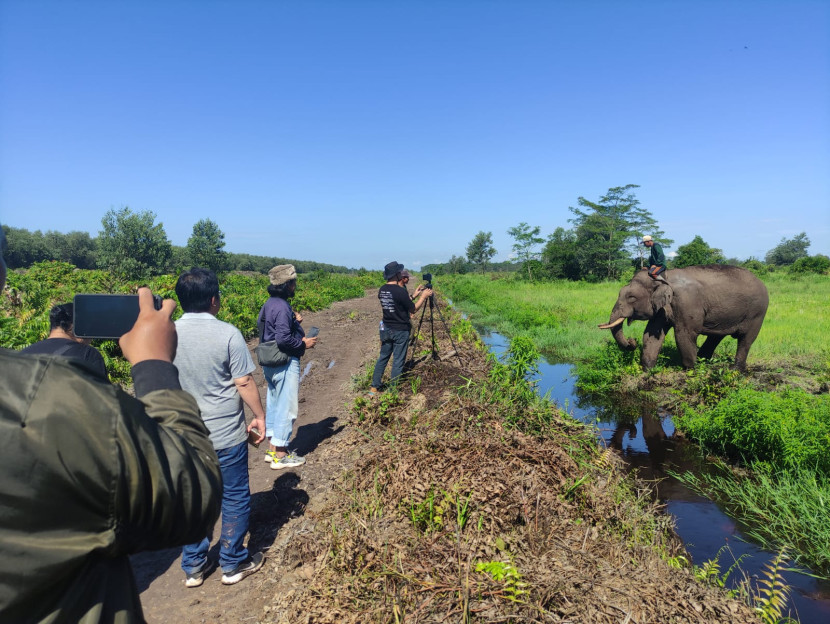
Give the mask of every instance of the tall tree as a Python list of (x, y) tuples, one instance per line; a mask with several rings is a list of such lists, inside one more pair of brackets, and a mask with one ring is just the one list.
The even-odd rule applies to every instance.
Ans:
[(99, 233), (98, 265), (128, 279), (139, 279), (150, 275), (164, 273), (172, 256), (172, 246), (167, 237), (162, 223), (155, 224), (155, 213), (148, 211), (133, 213), (127, 206), (119, 210), (111, 209), (102, 219), (102, 229)]
[(582, 277), (589, 279), (618, 279), (622, 272), (629, 267), (631, 252), (638, 248), (638, 244), (643, 234), (648, 233), (665, 246), (669, 245), (672, 241), (664, 238), (663, 232), (659, 231), (650, 212), (640, 207), (640, 203), (632, 191), (640, 186), (630, 184), (622, 187), (613, 187), (596, 203), (581, 197), (577, 198), (580, 208), (568, 208), (576, 216), (570, 220), (575, 226), (578, 243), (578, 257)]
[(225, 236), (216, 223), (209, 219), (202, 219), (193, 226), (192, 234), (187, 243), (187, 251), (191, 265), (210, 269), (218, 273), (227, 269), (228, 263), (228, 256), (224, 250), (225, 244)]
[(44, 238), (56, 259), (70, 263), (81, 269), (92, 269), (96, 267), (96, 258), (97, 246), (95, 241), (88, 232), (74, 231), (65, 234), (55, 231), (47, 231)]
[(677, 250), (678, 255), (672, 262), (673, 267), (680, 268), (695, 265), (700, 265), (720, 263), (724, 262), (725, 258), (722, 250), (711, 247), (697, 234), (692, 241), (684, 245), (679, 246)]
[(453, 255), (446, 264), (447, 268), (447, 272), (453, 274), (462, 274), (466, 273), (467, 269), (467, 265), (464, 257)]
[(521, 222), (518, 226), (509, 228), (507, 233), (516, 240), (512, 247), (517, 258), (523, 262), (528, 272), (528, 278), (532, 281), (531, 260), (538, 259), (537, 247), (546, 241), (539, 235), (541, 230), (540, 226), (531, 227), (525, 222)]
[(790, 265), (800, 258), (808, 256), (807, 249), (811, 243), (805, 232), (803, 232), (790, 239), (782, 238), (780, 243), (766, 254), (766, 261), (769, 264), (782, 265)]
[(549, 235), (548, 240), (543, 249), (541, 254), (543, 266), (550, 277), (557, 279), (579, 280), (580, 276), (577, 254), (578, 247), (576, 233), (572, 230), (567, 230), (558, 226), (553, 234)]
[(493, 245), (492, 236), (492, 232), (479, 231), (468, 245), (466, 249), (466, 254), (469, 262), (478, 266), (483, 273), (488, 263), (497, 252)]
[(43, 233), (39, 230), (32, 232), (24, 228), (18, 228), (2, 225), (7, 241), (7, 251), (5, 257), (6, 265), (11, 269), (28, 267), (37, 262), (56, 259), (45, 239)]

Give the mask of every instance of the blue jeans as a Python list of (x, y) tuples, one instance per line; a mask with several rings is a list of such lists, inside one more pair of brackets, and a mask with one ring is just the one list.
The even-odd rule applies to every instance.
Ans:
[[(217, 451), (223, 483), (222, 504), (221, 510), (222, 518), (219, 563), (224, 573), (231, 572), (248, 557), (248, 550), (242, 545), (249, 527), (250, 507), (250, 498), (247, 441), (237, 445)], [(199, 572), (206, 567), (210, 541), (209, 536), (197, 543), (184, 546), (182, 550), (182, 569), (188, 574)]]
[(380, 386), (385, 369), (391, 355), (393, 358), (393, 362), (391, 373), (390, 383), (394, 383), (403, 372), (410, 334), (410, 330), (397, 330), (385, 329), (380, 332), (381, 347), (380, 354), (375, 366), (372, 381), (372, 387), (377, 388)]
[(287, 364), (277, 367), (262, 366), (263, 373), (267, 383), (266, 408), (266, 436), (275, 447), (287, 447), (292, 435), (294, 423), (298, 415), (298, 402), (300, 375), (300, 363), (299, 358), (293, 356)]

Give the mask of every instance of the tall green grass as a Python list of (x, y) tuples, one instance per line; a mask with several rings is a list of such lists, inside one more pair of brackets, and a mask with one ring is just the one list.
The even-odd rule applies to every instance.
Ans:
[[(510, 337), (521, 334), (530, 336), (541, 351), (552, 360), (574, 362), (592, 359), (603, 344), (612, 340), (609, 331), (597, 329), (597, 325), (608, 321), (620, 288), (628, 282), (594, 284), (565, 281), (530, 283), (505, 274), (499, 276), (475, 275), (442, 276), (435, 282), (438, 290), (450, 298), (455, 306), (467, 314), (474, 324), (497, 331)], [(817, 369), (830, 367), (830, 332), (824, 330), (824, 323), (830, 316), (830, 276), (774, 273), (764, 277), (770, 296), (770, 304), (762, 330), (750, 351), (749, 363), (773, 366), (781, 364)], [(623, 329), (625, 335), (641, 341), (646, 322), (634, 322)], [(737, 341), (727, 337), (718, 348), (717, 354), (734, 357)], [(665, 354), (671, 355), (675, 350), (674, 335), (671, 331), (664, 345)]]

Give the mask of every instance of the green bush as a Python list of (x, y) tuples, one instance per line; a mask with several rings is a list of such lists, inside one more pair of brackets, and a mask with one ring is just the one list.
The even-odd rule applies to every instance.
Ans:
[(789, 389), (779, 393), (764, 392), (745, 387), (741, 387), (728, 394), (713, 408), (694, 409), (683, 406), (675, 420), (678, 427), (709, 451), (745, 462), (765, 462), (780, 469), (796, 471), (802, 470), (830, 476), (830, 395), (812, 395), (801, 390)]
[(793, 264), (789, 270), (793, 273), (803, 273), (826, 274), (830, 273), (830, 257), (820, 254), (813, 256), (798, 258)]

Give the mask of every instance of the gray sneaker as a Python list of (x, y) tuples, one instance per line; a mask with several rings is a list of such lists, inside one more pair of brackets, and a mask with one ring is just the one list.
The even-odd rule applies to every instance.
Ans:
[(236, 584), (248, 576), (258, 571), (262, 566), (264, 562), (264, 557), (263, 553), (259, 552), (251, 555), (238, 565), (233, 571), (224, 573), (222, 577), (221, 582), (226, 585)]
[(292, 452), (281, 458), (275, 459), (271, 464), (271, 469), (278, 470), (300, 466), (307, 462), (305, 458), (298, 456)]

